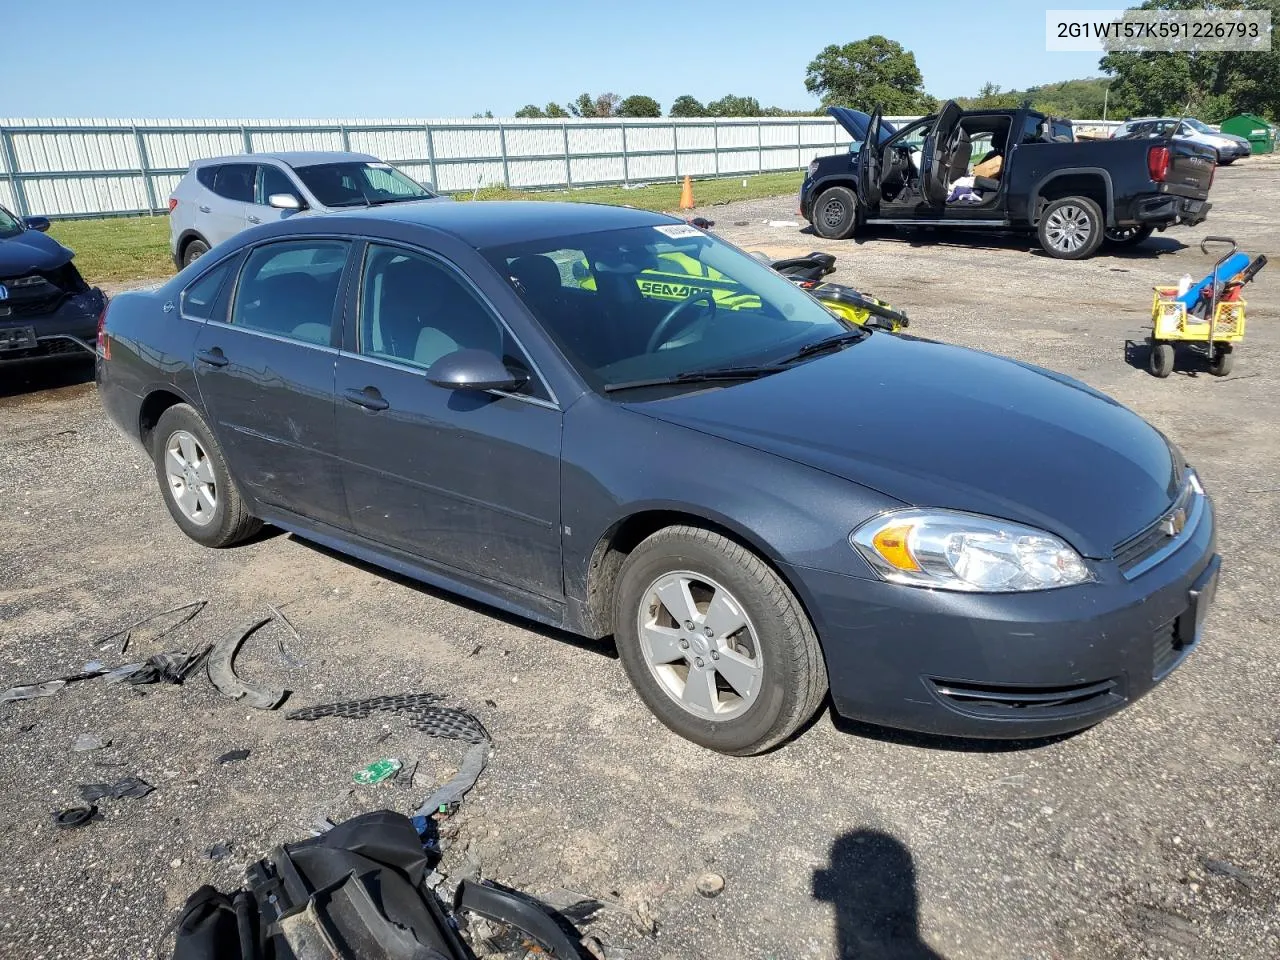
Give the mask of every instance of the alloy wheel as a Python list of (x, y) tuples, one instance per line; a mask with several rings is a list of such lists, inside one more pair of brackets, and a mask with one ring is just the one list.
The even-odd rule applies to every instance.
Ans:
[(1075, 204), (1063, 204), (1049, 215), (1045, 229), (1046, 237), (1055, 250), (1065, 253), (1072, 253), (1084, 247), (1090, 240), (1094, 229), (1090, 215), (1084, 208)]
[(217, 484), (209, 456), (194, 435), (184, 430), (177, 430), (170, 436), (166, 445), (165, 471), (172, 497), (184, 516), (197, 525), (204, 526), (212, 522), (217, 508)]

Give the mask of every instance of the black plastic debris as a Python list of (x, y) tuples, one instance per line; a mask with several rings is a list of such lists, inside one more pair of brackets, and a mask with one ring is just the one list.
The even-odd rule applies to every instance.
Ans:
[(122, 682), (134, 685), (144, 685), (162, 682), (172, 684), (182, 684), (187, 676), (199, 668), (210, 654), (213, 645), (207, 643), (204, 647), (190, 651), (178, 651), (156, 654), (142, 662), (123, 665), (107, 672), (104, 679), (108, 683)]
[(112, 784), (85, 784), (78, 787), (79, 793), (84, 800), (90, 803), (102, 799), (140, 799), (153, 791), (154, 787), (137, 777), (126, 777)]
[(163, 629), (151, 639), (158, 640), (194, 619), (204, 608), (209, 601), (201, 599), (150, 615), (132, 624), (94, 642), (93, 645), (100, 650), (111, 648), (120, 637), (116, 650), (117, 654), (124, 654), (133, 635), (133, 631), (160, 618), (185, 611), (184, 615)]
[(290, 712), (286, 718), (290, 720), (313, 720), (331, 717), (362, 719), (377, 711), (401, 713), (407, 717), (410, 726), (432, 737), (462, 740), (469, 743), (491, 742), (491, 737), (478, 718), (463, 709), (438, 705), (444, 698), (437, 694), (425, 693), (382, 696), (353, 701), (303, 708)]
[(459, 805), (464, 797), (475, 785), (487, 765), (489, 754), (489, 747), (487, 743), (478, 743), (468, 748), (458, 771), (453, 778), (430, 795), (414, 813), (415, 817), (426, 817), (436, 813), (450, 814)]
[(99, 671), (84, 671), (58, 678), (51, 679), (30, 684), (14, 686), (0, 694), (0, 703), (32, 699), (52, 696), (56, 694), (69, 684), (98, 677), (107, 671)]
[(55, 826), (60, 829), (73, 829), (85, 826), (95, 820), (102, 819), (97, 807), (90, 803), (85, 805), (71, 807), (55, 812), (53, 816)]
[(252, 686), (244, 682), (236, 673), (233, 666), (236, 655), (246, 639), (263, 626), (271, 622), (271, 617), (257, 621), (248, 627), (225, 636), (214, 645), (207, 662), (207, 674), (214, 687), (225, 696), (260, 710), (270, 710), (280, 706), (290, 691)]
[(207, 854), (210, 860), (217, 862), (225, 859), (231, 855), (232, 849), (230, 844), (226, 843), (215, 843), (208, 849)]
[(1258, 882), (1256, 877), (1239, 867), (1229, 862), (1215, 859), (1204, 859), (1203, 864), (1210, 873), (1232, 879), (1249, 889), (1255, 888)]
[[(292, 634), (295, 641), (301, 646), (302, 638), (297, 629), (287, 616), (274, 606), (267, 604), (275, 618), (280, 620)], [(281, 660), (288, 666), (295, 668), (302, 668), (305, 664), (287, 652), (281, 639), (277, 637), (276, 644)]]
[(226, 764), (234, 762), (244, 761), (250, 756), (250, 749), (237, 749), (225, 753), (217, 758), (218, 764)]

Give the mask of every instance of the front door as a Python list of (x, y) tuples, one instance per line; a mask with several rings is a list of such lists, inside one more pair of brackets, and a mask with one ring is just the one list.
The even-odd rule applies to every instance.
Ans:
[(515, 394), (449, 389), (429, 383), (425, 372), (439, 357), (462, 348), (482, 349), (503, 357), (509, 366), (532, 369), (512, 335), (464, 275), (446, 261), (422, 251), (370, 243), (364, 255), (351, 340), (337, 358), (336, 413), (349, 513), (357, 534), (427, 561), (552, 599), (563, 597), (560, 527), (560, 458), (562, 415), (536, 377)]
[(877, 108), (871, 116), (857, 160), (857, 177), (859, 193), (865, 214), (874, 216), (881, 198), (882, 156), (880, 141), (880, 131), (882, 123), (881, 111)]
[(922, 161), (920, 167), (920, 188), (923, 201), (926, 205), (940, 208), (945, 202), (950, 191), (951, 161), (957, 146), (957, 138), (964, 135), (960, 127), (961, 109), (954, 101), (948, 101), (940, 110), (924, 140)]
[(278, 194), (289, 194), (301, 200), (301, 196), (296, 186), (284, 171), (270, 164), (259, 164), (255, 200), (246, 207), (246, 220), (249, 226), (281, 220), (291, 216), (296, 216), (298, 211), (272, 207), (268, 202), (271, 195)]
[(317, 238), (266, 243), (251, 249), (243, 263), (228, 314), (206, 322), (197, 337), (193, 364), (200, 393), (232, 473), (248, 494), (263, 503), (333, 526), (348, 527), (334, 434), (335, 323), (350, 243), (342, 240)]

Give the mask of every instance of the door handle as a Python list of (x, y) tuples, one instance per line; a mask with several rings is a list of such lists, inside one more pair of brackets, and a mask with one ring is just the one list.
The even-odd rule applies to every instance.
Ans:
[(369, 386), (363, 389), (350, 388), (344, 391), (344, 398), (349, 402), (373, 411), (380, 411), (388, 409), (390, 404), (375, 387)]
[(206, 365), (220, 368), (228, 365), (230, 361), (223, 353), (220, 348), (215, 347), (210, 350), (197, 352), (196, 357), (197, 361)]
[(246, 219), (250, 223), (255, 224), (259, 224), (262, 222), (260, 218), (254, 215), (248, 215)]
[(209, 213), (211, 208), (207, 205), (200, 205), (199, 208), (200, 212), (205, 213)]

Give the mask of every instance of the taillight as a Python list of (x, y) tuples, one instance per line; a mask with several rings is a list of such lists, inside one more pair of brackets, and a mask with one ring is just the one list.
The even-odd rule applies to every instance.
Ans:
[(1170, 147), (1166, 146), (1152, 146), (1148, 152), (1148, 167), (1150, 179), (1156, 182), (1164, 182), (1169, 171), (1171, 159)]
[(171, 197), (168, 202), (169, 212), (172, 213), (178, 204), (178, 199), (175, 197)]
[(100, 357), (105, 360), (110, 360), (110, 341), (105, 330), (105, 323), (107, 314), (108, 304), (104, 304), (103, 308), (99, 314), (97, 326), (97, 350)]

